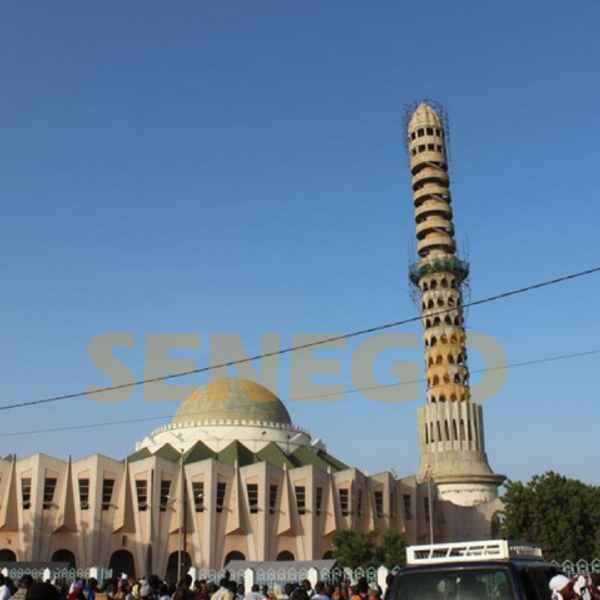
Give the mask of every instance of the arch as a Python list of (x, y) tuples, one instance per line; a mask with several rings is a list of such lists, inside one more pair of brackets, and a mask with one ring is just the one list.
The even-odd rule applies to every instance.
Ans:
[(439, 354), (436, 359), (436, 364), (439, 364), (437, 365), (443, 364), (443, 356), (440, 354)]
[(288, 551), (281, 551), (283, 552), (279, 552), (276, 558), (277, 561), (294, 561), (295, 559), (294, 554)]
[(445, 306), (444, 299), (440, 296), (439, 298), (438, 296), (437, 303), (438, 307), (443, 307)]
[(59, 549), (52, 554), (51, 561), (52, 562), (68, 563), (68, 569), (76, 569), (76, 562), (74, 554), (70, 550), (64, 549)]
[[(168, 584), (176, 584), (179, 575), (177, 571), (179, 563), (179, 551), (174, 551), (169, 556), (165, 575), (165, 579)], [(187, 552), (181, 552), (182, 562), (182, 575), (187, 573), (191, 567), (192, 563), (190, 556)]]
[(455, 306), (455, 301), (453, 297), (451, 296), (447, 299), (448, 306)]
[(16, 556), (15, 552), (9, 549), (4, 549), (0, 550), (0, 563), (9, 563), (16, 562)]
[(431, 299), (428, 301), (427, 308), (430, 309), (434, 308), (434, 301), (435, 300)]
[(448, 288), (448, 280), (445, 278), (444, 277), (441, 281), (441, 286), (444, 288)]
[(328, 550), (330, 551), (326, 551), (323, 555), (323, 560), (327, 560), (336, 558), (335, 557), (334, 554), (332, 550)]
[(135, 563), (132, 553), (127, 550), (122, 549), (116, 551), (110, 556), (109, 567), (113, 572), (113, 576), (120, 578), (123, 573), (130, 577), (136, 578)]
[(233, 550), (235, 551), (230, 551), (226, 556), (224, 562), (224, 567), (231, 561), (236, 560), (245, 561), (246, 559), (245, 555), (241, 552), (237, 551)]

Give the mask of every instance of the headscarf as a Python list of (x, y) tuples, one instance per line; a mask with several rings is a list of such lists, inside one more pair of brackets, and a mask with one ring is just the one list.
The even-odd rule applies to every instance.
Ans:
[(564, 575), (560, 574), (554, 576), (549, 583), (549, 587), (552, 592), (552, 600), (564, 600), (560, 592), (568, 585), (572, 582)]

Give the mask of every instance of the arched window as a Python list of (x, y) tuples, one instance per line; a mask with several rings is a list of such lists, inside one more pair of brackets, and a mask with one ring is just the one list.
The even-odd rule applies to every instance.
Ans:
[(3, 549), (1, 550), (0, 551), (0, 564), (16, 562), (16, 557), (15, 552), (9, 549)]
[(70, 551), (65, 549), (59, 549), (53, 553), (51, 558), (51, 562), (67, 563), (69, 569), (76, 568), (76, 563), (74, 554)]
[(294, 555), (291, 552), (287, 551), (282, 551), (277, 555), (276, 560), (279, 561), (294, 561), (295, 559)]
[(180, 575), (177, 571), (179, 564), (179, 552), (175, 551), (170, 554), (168, 559), (165, 577), (166, 582), (169, 584), (176, 584), (179, 577), (185, 575), (191, 567), (191, 558), (187, 552), (181, 552), (181, 563), (182, 571)]
[(245, 555), (241, 552), (237, 551), (230, 551), (226, 556), (224, 562), (224, 568), (226, 568), (230, 561), (245, 561), (246, 559)]
[(117, 550), (110, 556), (109, 567), (113, 572), (113, 576), (119, 578), (124, 574), (135, 579), (136, 575), (135, 562), (132, 553), (126, 550)]

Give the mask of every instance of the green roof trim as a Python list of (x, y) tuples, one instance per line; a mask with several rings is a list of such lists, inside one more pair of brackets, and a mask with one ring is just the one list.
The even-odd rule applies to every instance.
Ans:
[(184, 464), (189, 464), (202, 461), (208, 459), (212, 459), (216, 458), (216, 453), (210, 449), (207, 445), (200, 441), (197, 441), (184, 455), (183, 460)]
[(284, 466), (290, 469), (294, 468), (294, 464), (275, 442), (271, 442), (255, 455), (259, 460), (261, 462), (265, 462), (283, 470)]
[(345, 470), (349, 468), (349, 466), (324, 451), (320, 450), (318, 452), (318, 456), (327, 462), (333, 467), (335, 471), (340, 471)]
[(152, 456), (151, 452), (146, 447), (137, 451), (130, 455), (129, 454), (128, 461), (131, 462), (135, 462), (139, 460), (142, 460), (151, 456)]
[(335, 466), (325, 460), (309, 448), (304, 446), (301, 446), (288, 456), (297, 467), (312, 465), (326, 472), (330, 468), (335, 471), (339, 470)]
[(246, 466), (258, 462), (254, 453), (236, 439), (231, 444), (218, 453), (216, 460), (225, 464), (232, 466), (237, 462), (238, 467)]
[(178, 462), (181, 457), (181, 453), (175, 449), (172, 445), (167, 443), (168, 444), (163, 445), (159, 450), (155, 452), (155, 456), (159, 457), (166, 460), (170, 462)]

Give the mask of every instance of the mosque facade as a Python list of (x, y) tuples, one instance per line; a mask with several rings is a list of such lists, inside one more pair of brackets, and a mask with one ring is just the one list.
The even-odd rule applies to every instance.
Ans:
[(13, 562), (64, 562), (76, 567), (111, 567), (115, 574), (141, 575), (153, 573), (174, 580), (180, 568), (220, 569), (231, 560), (264, 561), (311, 561), (332, 557), (332, 536), (339, 530), (382, 533), (390, 528), (405, 535), (409, 543), (485, 539), (492, 536), (496, 516), (501, 507), (496, 491), (503, 478), (490, 470), (484, 448), (482, 410), (470, 402), (460, 286), (466, 275), (466, 265), (456, 258), (447, 170), (444, 125), (430, 105), (423, 103), (415, 109), (407, 129), (417, 232), (419, 261), (411, 270), (411, 279), (421, 294), (427, 380), (427, 403), (418, 412), (422, 462), (417, 475), (399, 478), (392, 471), (369, 475), (329, 454), (324, 443), (293, 423), (283, 401), (257, 382), (231, 378), (211, 381), (181, 404), (171, 423), (151, 432), (123, 461), (96, 455), (72, 462), (40, 454), (21, 459), (0, 459), (0, 566)]
[(424, 502), (414, 477), (399, 479), (391, 471), (369, 476), (329, 454), (323, 441), (312, 439), (308, 431), (293, 424), (285, 405), (265, 387), (248, 380), (229, 378), (210, 382), (182, 403), (171, 423), (156, 430), (138, 444), (136, 451), (121, 462), (98, 454), (78, 461), (62, 461), (39, 453), (22, 460), (0, 460), (0, 565), (13, 560), (29, 562), (60, 561), (77, 566), (108, 566), (116, 573), (138, 574), (156, 573), (175, 578), (181, 549), (184, 567), (221, 568), (233, 559), (253, 561), (282, 560), (308, 561), (331, 557), (333, 533), (344, 528), (365, 533), (375, 530), (382, 533), (390, 527), (415, 540), (426, 533), (428, 526), (419, 507)]

